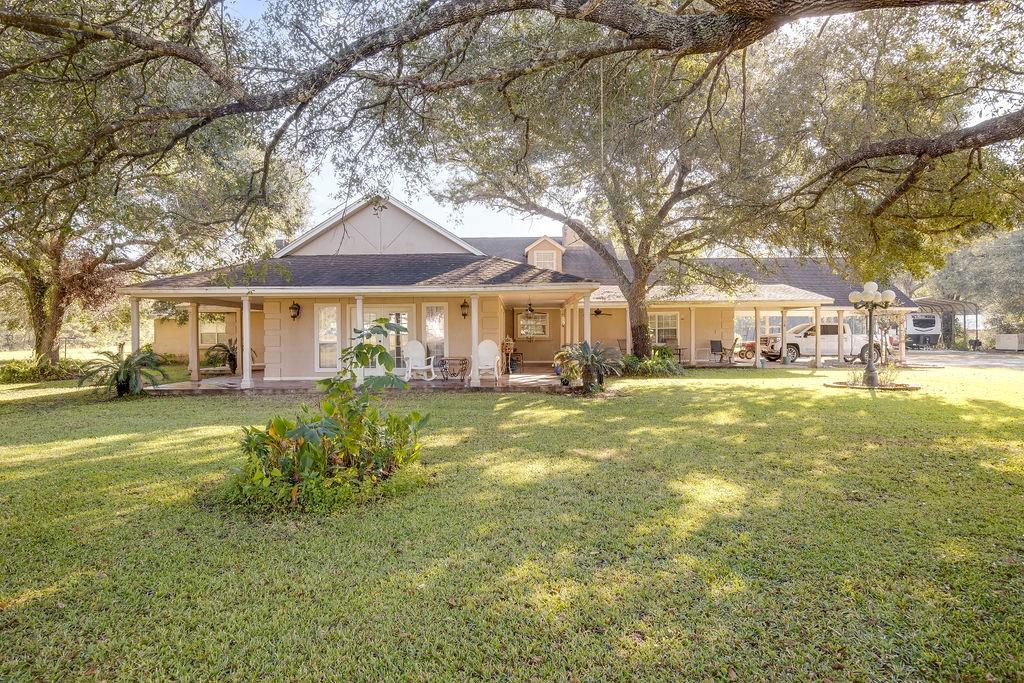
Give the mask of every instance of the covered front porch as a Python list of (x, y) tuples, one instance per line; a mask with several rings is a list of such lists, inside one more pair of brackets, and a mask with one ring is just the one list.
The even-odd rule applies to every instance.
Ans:
[[(435, 371), (429, 380), (420, 375), (412, 383), (418, 389), (495, 388), (508, 391), (560, 389), (561, 385), (552, 368), (553, 357), (562, 344), (590, 339), (590, 317), (584, 314), (575, 324), (567, 312), (576, 308), (589, 314), (592, 283), (545, 284), (528, 288), (485, 288), (463, 292), (458, 289), (427, 291), (423, 287), (401, 291), (320, 291), (220, 288), (216, 291), (149, 290), (140, 287), (124, 292), (130, 295), (132, 350), (140, 348), (140, 299), (166, 300), (187, 311), (187, 325), (181, 337), (187, 338), (188, 380), (160, 386), (154, 393), (190, 393), (292, 390), (313, 389), (317, 380), (334, 376), (341, 367), (340, 350), (354, 343), (351, 330), (362, 329), (381, 317), (403, 326), (408, 331), (379, 338), (396, 360), (395, 373), (402, 377), (420, 350)], [(215, 376), (204, 366), (201, 321), (205, 313), (237, 310), (237, 324), (230, 325), (237, 349), (238, 371), (234, 376), (220, 371)], [(503, 342), (518, 335), (511, 326), (527, 325), (531, 334), (538, 330), (554, 341), (543, 356), (530, 356), (531, 363), (509, 363), (514, 353)], [(491, 342), (502, 354), (497, 366), (480, 355), (483, 342)], [(383, 368), (371, 367), (358, 370), (359, 379), (383, 372)], [(554, 312), (550, 317), (541, 316), (541, 310)]]

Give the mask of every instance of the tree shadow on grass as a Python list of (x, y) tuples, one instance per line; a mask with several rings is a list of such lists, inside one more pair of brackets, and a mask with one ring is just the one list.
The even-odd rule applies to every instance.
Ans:
[[(91, 443), (94, 409), (79, 405), (63, 438), (18, 431), (17, 447), (1, 488), (17, 540), (2, 553), (18, 578), (6, 588), (0, 628), (11, 636), (11, 651), (0, 662), (21, 657), (35, 676), (90, 670), (114, 677), (316, 677), (347, 678), (664, 679), (729, 677), (752, 678), (919, 678), (987, 671), (1012, 676), (1019, 665), (1019, 542), (1020, 472), (980, 466), (1019, 444), (1019, 407), (994, 400), (955, 402), (904, 396), (865, 401), (863, 396), (789, 387), (763, 396), (738, 383), (705, 387), (686, 381), (632, 387), (612, 401), (526, 395), (409, 396), (388, 402), (433, 413), (423, 464), (436, 482), (407, 496), (332, 517), (259, 517), (196, 504), (189, 496), (240, 456), (221, 437), (288, 404), (279, 400), (253, 405), (216, 399), (203, 404), (167, 403), (163, 418), (140, 427), (135, 405), (126, 403), (117, 419), (136, 430)], [(75, 443), (70, 456), (33, 462), (31, 450), (48, 451), (67, 439)], [(77, 518), (53, 521), (58, 494), (76, 502)], [(981, 450), (962, 447), (970, 438), (984, 442)]]

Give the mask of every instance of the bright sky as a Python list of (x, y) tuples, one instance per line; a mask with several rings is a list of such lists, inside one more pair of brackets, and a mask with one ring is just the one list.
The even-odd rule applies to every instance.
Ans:
[[(548, 219), (523, 217), (509, 212), (499, 212), (480, 206), (470, 206), (459, 208), (440, 204), (427, 194), (409, 195), (397, 181), (390, 190), (392, 195), (443, 226), (464, 237), (488, 236), (538, 236), (543, 234), (560, 235), (561, 225)], [(317, 224), (346, 203), (331, 196), (336, 188), (333, 168), (328, 166), (323, 168), (312, 180), (311, 209), (309, 219), (310, 227)], [(262, 0), (230, 0), (227, 5), (230, 12), (243, 19), (258, 20), (264, 5)]]

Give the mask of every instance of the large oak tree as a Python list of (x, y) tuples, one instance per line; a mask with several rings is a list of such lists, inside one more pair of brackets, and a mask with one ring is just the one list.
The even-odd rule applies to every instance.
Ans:
[[(389, 123), (429, 113), (432, 95), (490, 85), (502, 93), (521, 78), (564, 67), (593, 69), (596, 59), (660, 65), (702, 55), (682, 70), (707, 91), (708, 124), (723, 97), (716, 87), (735, 93), (744, 71), (745, 48), (760, 46), (763, 65), (787, 58), (777, 51), (791, 32), (779, 30), (809, 17), (837, 17), (809, 41), (831, 65), (845, 58), (847, 68), (820, 73), (820, 86), (807, 89), (829, 111), (826, 117), (797, 113), (807, 132), (801, 145), (765, 157), (776, 182), (765, 184), (756, 173), (743, 192), (744, 174), (732, 174), (734, 201), (718, 204), (719, 240), (724, 243), (743, 220), (767, 237), (777, 228), (801, 228), (804, 242), (838, 247), (867, 239), (884, 252), (913, 254), (939, 235), (970, 234), (993, 216), (1005, 222), (1013, 216), (1012, 190), (991, 194), (1019, 153), (1014, 146), (1024, 134), (1024, 108), (1019, 97), (1021, 17), (1011, 0), (742, 0), (641, 3), (635, 0), (456, 0), (383, 4), (316, 0), (290, 0), (271, 4), (259, 30), (243, 36), (216, 0), (133, 3), (45, 1), (0, 4), (2, 83), (24, 93), (43, 93), (58, 104), (80, 82), (102, 82), (127, 94), (124, 105), (69, 122), (61, 146), (41, 152), (24, 139), (15, 163), (0, 167), (0, 182), (12, 191), (41, 196), (110, 168), (125, 169), (160, 160), (218, 122), (242, 117), (265, 126), (265, 155), (254, 171), (253, 194), (266, 196), (266, 169), (275, 152), (285, 146), (315, 160), (334, 150), (337, 161), (357, 160), (361, 172), (393, 157), (372, 152), (401, 146), (404, 127), (393, 129)], [(916, 59), (904, 33), (872, 55), (861, 54), (861, 39), (837, 15), (890, 8), (913, 21), (928, 7), (953, 8), (919, 27), (924, 37), (914, 45), (925, 57), (949, 44), (964, 69), (952, 81), (962, 86), (958, 92), (944, 86), (934, 93), (928, 70), (902, 69), (908, 80), (878, 88), (895, 71), (874, 69), (895, 53), (905, 65)], [(647, 198), (656, 218), (662, 206), (679, 207), (676, 179), (696, 187), (708, 182), (677, 153), (666, 171), (645, 176), (663, 181), (669, 192)], [(832, 85), (863, 82), (864, 96), (843, 114)], [(150, 75), (175, 68), (194, 76), (188, 88), (162, 88)], [(975, 206), (993, 198), (988, 217), (979, 222), (976, 211), (961, 211), (964, 199)], [(932, 96), (936, 106), (900, 107), (900, 87), (920, 105)], [(654, 92), (648, 100), (672, 103), (681, 91)], [(597, 116), (594, 100), (580, 99), (580, 116)], [(652, 90), (673, 81), (650, 67)], [(772, 146), (769, 134), (745, 139), (746, 145)], [(908, 117), (874, 116), (873, 111), (896, 111)], [(775, 115), (793, 117), (781, 99)], [(996, 149), (984, 164), (980, 150)], [(649, 135), (675, 132), (653, 127)]]

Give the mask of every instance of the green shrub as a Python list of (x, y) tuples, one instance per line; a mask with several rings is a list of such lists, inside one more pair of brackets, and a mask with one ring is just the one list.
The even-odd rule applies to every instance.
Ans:
[(620, 374), (622, 364), (620, 359), (604, 348), (599, 341), (592, 345), (585, 341), (584, 342), (564, 348), (555, 355), (554, 359), (557, 365), (561, 368), (562, 376), (569, 379), (581, 377), (584, 391), (591, 392), (602, 390), (605, 377), (611, 374)]
[(83, 373), (83, 364), (79, 361), (68, 359), (60, 359), (56, 364), (41, 358), (34, 360), (14, 360), (0, 363), (0, 383), (23, 383), (75, 379)]
[(142, 395), (145, 381), (154, 386), (160, 380), (166, 380), (168, 376), (161, 366), (166, 362), (163, 357), (150, 351), (141, 350), (129, 353), (124, 352), (124, 343), (120, 343), (117, 352), (101, 352), (98, 357), (85, 364), (78, 385), (90, 384), (103, 393), (108, 394), (114, 392), (118, 398), (128, 395)]
[(673, 351), (667, 347), (663, 346), (654, 346), (651, 351), (651, 359), (661, 361), (674, 361), (675, 357)]
[[(341, 352), (343, 370), (335, 377), (321, 382), (327, 393), (314, 410), (306, 405), (294, 420), (275, 415), (264, 427), (245, 428), (241, 445), (247, 461), (227, 483), (223, 494), (226, 502), (261, 511), (279, 510), (328, 511), (369, 499), (396, 493), (415, 483), (417, 474), (402, 470), (418, 460), (421, 446), (418, 433), (427, 419), (415, 411), (405, 415), (382, 412), (378, 406), (380, 389), (386, 387), (405, 387), (406, 383), (392, 374), (394, 360), (383, 346), (372, 342), (373, 336), (405, 331), (403, 327), (381, 318), (365, 331), (355, 330), (361, 342)], [(355, 369), (376, 364), (385, 367), (386, 373), (357, 386)]]
[(633, 355), (627, 355), (622, 358), (622, 375), (627, 376), (642, 377), (675, 376), (684, 373), (683, 367), (670, 356), (666, 358), (655, 357), (643, 359)]

